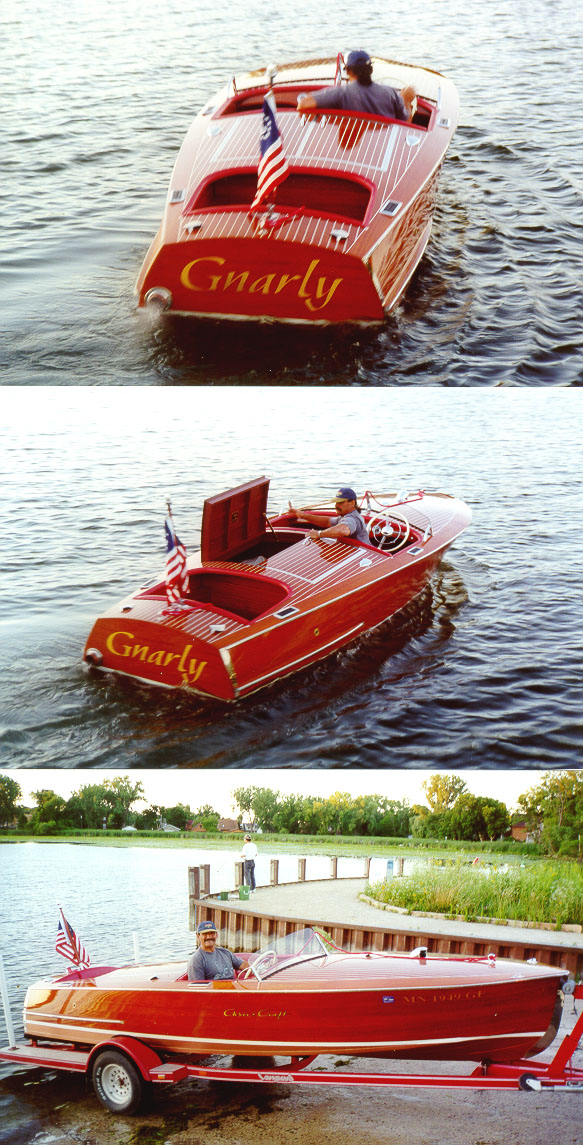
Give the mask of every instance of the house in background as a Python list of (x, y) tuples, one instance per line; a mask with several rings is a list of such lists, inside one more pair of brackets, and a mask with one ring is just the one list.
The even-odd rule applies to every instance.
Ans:
[(223, 818), (225, 819), (219, 819), (217, 825), (217, 830), (223, 832), (237, 832), (240, 830), (238, 822), (233, 819)]
[(520, 820), (513, 824), (511, 828), (511, 837), (517, 841), (531, 843), (535, 842), (535, 838), (532, 831), (528, 830), (525, 820)]

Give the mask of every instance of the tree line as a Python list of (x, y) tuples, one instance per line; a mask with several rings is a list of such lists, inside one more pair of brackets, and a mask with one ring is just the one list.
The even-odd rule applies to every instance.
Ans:
[(468, 791), (466, 783), (459, 777), (441, 776), (437, 773), (422, 785), (429, 806), (415, 805), (376, 794), (353, 797), (344, 793), (337, 793), (325, 799), (312, 796), (292, 795), (282, 796), (276, 791), (255, 787), (239, 788), (233, 793), (238, 805), (264, 832), (305, 835), (332, 835), (369, 837), (418, 838), (446, 838), (464, 840), (491, 840), (500, 838), (510, 828), (510, 813), (503, 803), (489, 797), (472, 796)]
[[(462, 776), (436, 772), (422, 785), (427, 805), (415, 804), (378, 794), (353, 796), (339, 791), (327, 798), (302, 794), (283, 795), (274, 789), (251, 786), (238, 788), (233, 793), (243, 822), (253, 825), (265, 833), (286, 835), (469, 840), (484, 842), (509, 835), (512, 822), (522, 821), (544, 853), (580, 855), (583, 830), (583, 772), (576, 771), (543, 772), (539, 783), (519, 797), (517, 810), (512, 816), (506, 805), (495, 797), (471, 795)], [(27, 809), (20, 805), (21, 789), (16, 779), (0, 774), (0, 826), (16, 823), (20, 829), (36, 835), (53, 834), (72, 829), (119, 829), (129, 825), (141, 830), (157, 830), (166, 823), (183, 831), (189, 823), (201, 826), (207, 833), (217, 833), (220, 814), (208, 804), (194, 809), (182, 802), (170, 807), (149, 804), (137, 811), (134, 805), (146, 802), (142, 781), (133, 782), (130, 776), (115, 777), (100, 784), (83, 785), (67, 800), (46, 788), (33, 793), (35, 808)]]
[(167, 824), (183, 831), (190, 821), (196, 821), (207, 831), (216, 831), (220, 816), (211, 806), (205, 805), (194, 810), (182, 803), (169, 807), (149, 803), (143, 810), (135, 811), (134, 804), (146, 801), (142, 781), (133, 782), (128, 776), (111, 778), (101, 783), (83, 785), (66, 800), (50, 789), (40, 789), (32, 794), (36, 804), (34, 808), (26, 808), (20, 805), (21, 789), (18, 783), (9, 776), (0, 775), (0, 824), (5, 825), (16, 821), (18, 828), (36, 835), (57, 834), (63, 831), (75, 829), (121, 829), (127, 826), (146, 831), (159, 829)]

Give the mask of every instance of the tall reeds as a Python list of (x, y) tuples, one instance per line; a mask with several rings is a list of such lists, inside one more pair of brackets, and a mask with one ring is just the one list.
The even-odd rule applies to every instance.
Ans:
[(558, 928), (565, 924), (583, 924), (583, 870), (576, 864), (565, 862), (542, 862), (525, 866), (517, 864), (497, 869), (495, 865), (474, 868), (460, 863), (442, 870), (431, 864), (416, 869), (408, 876), (370, 885), (367, 891), (373, 898), (407, 910), (435, 912), (451, 916), (458, 915), (470, 920), (480, 917), (554, 924)]

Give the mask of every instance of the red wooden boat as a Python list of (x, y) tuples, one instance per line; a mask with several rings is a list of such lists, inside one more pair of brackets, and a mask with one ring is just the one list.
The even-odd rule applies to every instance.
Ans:
[(161, 226), (145, 258), (136, 287), (139, 307), (154, 305), (173, 314), (204, 318), (314, 324), (347, 323), (376, 324), (396, 305), (424, 252), (431, 230), (438, 175), (457, 122), (458, 102), (455, 86), (438, 72), (374, 57), (374, 80), (400, 90), (412, 83), (418, 93), (417, 108), (411, 123), (353, 112), (323, 111), (298, 114), (297, 97), (334, 84), (338, 59), (332, 58), (296, 62), (280, 66), (273, 81), (278, 123), (289, 168), (287, 177), (277, 188), (274, 202), (261, 214), (249, 211), (256, 192), (263, 99), (271, 83), (263, 68), (237, 77), (208, 103), (191, 125), (174, 167)]
[[(168, 607), (164, 579), (160, 578), (136, 591), (95, 621), (84, 651), (85, 662), (101, 671), (116, 672), (150, 684), (185, 690), (226, 701), (233, 701), (323, 658), (381, 624), (421, 593), (445, 552), (470, 521), (471, 512), (463, 502), (441, 493), (364, 494), (359, 503), (370, 536), (367, 544), (348, 539), (309, 539), (310, 528), (287, 512), (267, 519), (268, 478), (260, 478), (205, 501), (200, 554), (188, 560), (188, 592), (177, 607)], [(334, 514), (333, 501), (310, 507), (311, 511)]]
[(560, 990), (568, 976), (565, 970), (507, 960), (429, 956), (423, 948), (408, 956), (374, 953), (348, 953), (333, 947), (312, 930), (302, 930), (277, 941), (272, 949), (258, 953), (233, 981), (187, 982), (184, 963), (78, 969), (60, 977), (39, 981), (28, 989), (23, 1009), (26, 1036), (65, 1042), (73, 1047), (101, 1045), (110, 1038), (138, 1040), (163, 1056), (168, 1053), (305, 1056), (333, 1053), (413, 1059), (507, 1062), (542, 1051), (555, 1037), (560, 1019), (562, 1000)]

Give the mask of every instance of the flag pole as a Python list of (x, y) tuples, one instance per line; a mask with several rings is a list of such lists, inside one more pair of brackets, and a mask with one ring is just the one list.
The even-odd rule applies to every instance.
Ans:
[(16, 1042), (10, 1007), (7, 984), (2, 954), (0, 952), (0, 992), (2, 999), (7, 1034), (8, 1038), (9, 1046), (11, 1050), (16, 1048)]
[(176, 534), (172, 512), (171, 504), (171, 500), (167, 496), (166, 501), (167, 509), (167, 513), (168, 519), (171, 525), (172, 535), (175, 540)]
[[(61, 904), (57, 903), (58, 908), (61, 918), (63, 928), (64, 932), (67, 936), (72, 950), (74, 950), (74, 946), (71, 939), (70, 928), (67, 919), (65, 918), (63, 909)], [(73, 969), (76, 965), (79, 966), (79, 964), (69, 960), (69, 969)]]
[(188, 593), (188, 575), (186, 549), (179, 539), (176, 530), (172, 514), (171, 499), (166, 497), (167, 515), (165, 521), (165, 529), (167, 544), (166, 571), (166, 587), (167, 605), (169, 609), (176, 607), (185, 607), (181, 603), (182, 598)]

